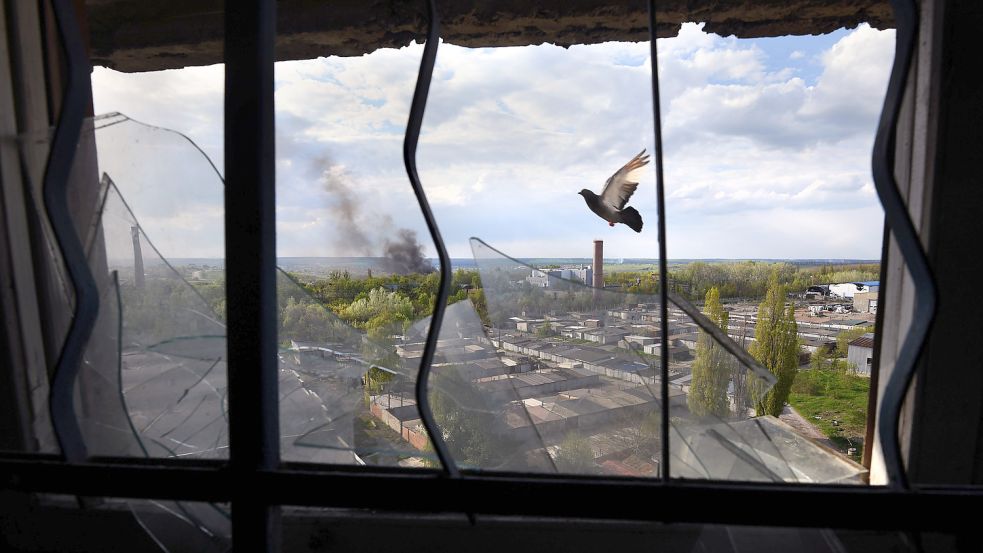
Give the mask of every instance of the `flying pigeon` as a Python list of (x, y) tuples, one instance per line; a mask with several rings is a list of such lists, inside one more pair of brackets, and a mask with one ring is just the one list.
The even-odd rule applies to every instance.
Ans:
[(632, 207), (625, 207), (631, 196), (638, 187), (638, 177), (641, 170), (650, 160), (644, 149), (633, 158), (606, 181), (605, 185), (600, 195), (596, 195), (590, 190), (584, 189), (579, 192), (584, 198), (589, 208), (613, 227), (617, 223), (624, 223), (636, 232), (641, 232), (643, 224), (642, 218), (637, 210)]

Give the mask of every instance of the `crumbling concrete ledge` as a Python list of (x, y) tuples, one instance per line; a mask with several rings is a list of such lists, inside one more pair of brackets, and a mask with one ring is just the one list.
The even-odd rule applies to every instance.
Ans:
[[(513, 46), (551, 43), (564, 46), (612, 41), (643, 41), (648, 39), (646, 1), (611, 3), (594, 0), (438, 0), (444, 42), (467, 47)], [(169, 0), (161, 3), (142, 0), (86, 0), (93, 63), (128, 72), (148, 71), (221, 63), (223, 46), (223, 2), (214, 0)], [(357, 56), (382, 48), (397, 48), (424, 37), (424, 1), (370, 0), (282, 0), (278, 2), (276, 60), (307, 59), (330, 55)], [(683, 22), (706, 22), (706, 31), (745, 38), (790, 35), (821, 34), (867, 22), (878, 29), (894, 26), (888, 0), (661, 0), (657, 1), (658, 37), (674, 36)]]

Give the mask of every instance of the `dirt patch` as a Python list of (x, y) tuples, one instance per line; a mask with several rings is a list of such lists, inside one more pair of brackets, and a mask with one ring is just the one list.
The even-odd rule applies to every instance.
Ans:
[(834, 450), (841, 450), (835, 443), (823, 434), (821, 430), (800, 414), (793, 408), (789, 405), (786, 405), (779, 419), (795, 429), (798, 433)]

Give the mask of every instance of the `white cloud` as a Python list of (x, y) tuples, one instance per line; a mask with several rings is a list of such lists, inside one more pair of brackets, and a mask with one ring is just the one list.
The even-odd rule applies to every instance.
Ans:
[(94, 108), (96, 113), (121, 112), (132, 118), (146, 123), (177, 130), (192, 137), (221, 167), (223, 140), (222, 120), (224, 93), (224, 77), (223, 66), (216, 65), (146, 73), (126, 74), (99, 67), (94, 68), (92, 79), (94, 91)]
[[(893, 51), (893, 33), (860, 26), (823, 53), (803, 47), (777, 63), (752, 42), (705, 34), (701, 25), (686, 24), (676, 38), (659, 40), (671, 256), (685, 257), (876, 257), (880, 251), (880, 209), (870, 187), (869, 152)], [(589, 212), (576, 192), (585, 187), (599, 190), (606, 178), (640, 149), (653, 147), (648, 44), (609, 43), (565, 49), (549, 45), (475, 50), (441, 45), (418, 155), (419, 173), (453, 256), (470, 257), (467, 237), (478, 236), (513, 256), (588, 256), (591, 238), (604, 238), (611, 257), (655, 257), (657, 250), (653, 171), (647, 173), (631, 203), (642, 213), (647, 226), (640, 236), (621, 226), (612, 229)], [(276, 80), (279, 253), (292, 256), (343, 255), (335, 237), (344, 231), (331, 216), (337, 200), (323, 187), (324, 172), (341, 165), (357, 192), (360, 228), (379, 235), (403, 226), (427, 235), (402, 165), (402, 136), (422, 49), (420, 45), (353, 58), (330, 58), (277, 64)], [(221, 151), (222, 67), (212, 67), (129, 76), (98, 68), (94, 74), (97, 111), (119, 110), (136, 118), (180, 129), (206, 144), (210, 155)], [(797, 63), (822, 62), (822, 73), (812, 86), (797, 76)]]

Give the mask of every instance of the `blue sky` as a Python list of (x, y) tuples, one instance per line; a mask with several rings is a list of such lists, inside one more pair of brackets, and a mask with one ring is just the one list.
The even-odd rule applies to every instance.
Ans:
[[(704, 33), (700, 25), (686, 24), (677, 37), (659, 40), (667, 191), (668, 256), (678, 258), (878, 258), (883, 218), (870, 179), (870, 148), (893, 54), (893, 32), (865, 27), (817, 36), (738, 40)], [(475, 50), (441, 44), (418, 154), (419, 173), (452, 257), (470, 257), (468, 238), (473, 235), (516, 257), (588, 257), (593, 238), (605, 239), (607, 257), (657, 257), (654, 170), (647, 172), (630, 203), (642, 213), (646, 226), (640, 235), (621, 225), (612, 228), (589, 212), (577, 192), (583, 187), (599, 191), (606, 179), (639, 150), (653, 148), (648, 43), (609, 43), (564, 49), (550, 45)], [(422, 45), (351, 58), (326, 58), (276, 64), (278, 255), (287, 256), (380, 255), (385, 241), (405, 227), (427, 236), (402, 167), (402, 136)], [(222, 167), (222, 67), (216, 66), (126, 75), (97, 67), (93, 76), (96, 113), (119, 111), (138, 120), (187, 133)], [(210, 257), (222, 255), (220, 195), (186, 177), (170, 178), (173, 163), (133, 164), (125, 170), (107, 160), (123, 193), (165, 256)], [(117, 146), (100, 151), (100, 157), (149, 155)], [(176, 191), (164, 210), (158, 200), (162, 188)], [(198, 214), (189, 227), (187, 212)], [(424, 239), (426, 255), (435, 251)]]

